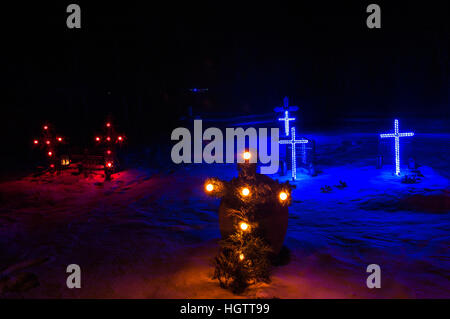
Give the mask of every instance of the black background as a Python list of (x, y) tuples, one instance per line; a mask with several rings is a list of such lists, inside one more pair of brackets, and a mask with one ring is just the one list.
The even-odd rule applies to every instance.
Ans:
[[(449, 86), (449, 1), (430, 1), (417, 3), (409, 1), (374, 2), (381, 6), (382, 29), (368, 29), (366, 25), (366, 6), (374, 1), (296, 1), (291, 3), (231, 2), (167, 2), (163, 5), (152, 1), (138, 2), (59, 1), (36, 1), (31, 4), (22, 2), (2, 6), (2, 112), (3, 160), (9, 164), (29, 161), (30, 142), (45, 121), (49, 121), (76, 146), (88, 145), (108, 114), (112, 114), (118, 127), (128, 135), (130, 146), (137, 147), (154, 143), (170, 143), (170, 133), (179, 123), (179, 119), (191, 105), (195, 113), (248, 114), (271, 112), (287, 94), (293, 103), (302, 107), (305, 124), (310, 129), (324, 129), (335, 127), (342, 118), (391, 118), (399, 113), (404, 118), (448, 118)], [(82, 29), (67, 29), (66, 24), (66, 6), (72, 2), (81, 5)], [(189, 88), (208, 88), (208, 94), (193, 94)]]

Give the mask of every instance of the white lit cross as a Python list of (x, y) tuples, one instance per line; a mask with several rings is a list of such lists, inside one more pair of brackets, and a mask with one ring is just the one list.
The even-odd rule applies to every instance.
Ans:
[(285, 112), (285, 116), (282, 118), (277, 119), (280, 121), (284, 121), (285, 131), (285, 135), (288, 136), (289, 136), (289, 121), (293, 121), (296, 119), (294, 118), (289, 118), (289, 112), (287, 109)]
[(396, 175), (400, 175), (400, 146), (399, 141), (400, 137), (409, 137), (414, 136), (414, 133), (410, 132), (406, 133), (399, 133), (399, 130), (398, 119), (395, 119), (394, 124), (394, 133), (383, 134), (379, 134), (381, 138), (389, 138), (393, 137), (395, 142), (395, 157)]
[(289, 140), (280, 140), (279, 143), (282, 144), (291, 144), (292, 168), (292, 179), (296, 181), (296, 147), (295, 149), (296, 144), (303, 144), (308, 143), (308, 140), (300, 139), (302, 140), (296, 140), (295, 137), (295, 127), (291, 127), (291, 139)]
[(289, 121), (293, 121), (296, 119), (294, 118), (290, 118), (289, 115), (289, 111), (294, 111), (298, 110), (298, 106), (289, 106), (289, 100), (287, 96), (283, 98), (283, 106), (281, 107), (276, 107), (274, 110), (277, 112), (284, 112), (284, 116), (285, 117), (277, 119), (280, 121), (284, 121), (285, 131), (285, 136), (289, 136)]

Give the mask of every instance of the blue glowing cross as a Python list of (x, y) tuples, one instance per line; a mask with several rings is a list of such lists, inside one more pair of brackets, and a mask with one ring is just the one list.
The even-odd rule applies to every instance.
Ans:
[(292, 167), (292, 178), (295, 182), (296, 178), (296, 144), (303, 144), (308, 143), (308, 140), (300, 139), (302, 140), (296, 140), (295, 137), (295, 127), (291, 127), (291, 139), (289, 140), (280, 140), (279, 143), (282, 144), (291, 144)]
[(277, 119), (280, 121), (284, 121), (285, 131), (285, 135), (288, 136), (289, 136), (289, 121), (292, 121), (296, 119), (294, 118), (289, 118), (289, 112), (287, 109), (285, 112), (285, 116), (282, 118)]
[(414, 136), (414, 133), (410, 132), (404, 133), (399, 133), (399, 130), (398, 119), (394, 119), (394, 133), (380, 134), (381, 139), (382, 138), (389, 138), (393, 137), (395, 142), (395, 157), (396, 173), (395, 173), (397, 176), (400, 175), (400, 145), (399, 143), (400, 137), (409, 137)]
[(285, 131), (285, 136), (289, 136), (289, 121), (293, 121), (296, 119), (294, 118), (290, 118), (289, 115), (289, 111), (294, 111), (298, 110), (298, 106), (289, 106), (289, 100), (287, 96), (283, 98), (283, 105), (282, 107), (278, 107), (274, 109), (277, 113), (278, 112), (284, 111), (284, 116), (285, 117), (277, 119), (280, 121), (284, 121)]

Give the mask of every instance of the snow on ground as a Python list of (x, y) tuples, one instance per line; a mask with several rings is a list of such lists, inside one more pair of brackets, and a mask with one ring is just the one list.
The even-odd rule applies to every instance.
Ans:
[[(104, 182), (100, 175), (85, 178), (66, 172), (59, 176), (45, 175), (0, 183), (0, 271), (20, 262), (28, 262), (27, 267), (19, 271), (34, 273), (40, 282), (39, 286), (28, 291), (4, 292), (2, 297), (15, 298), (232, 298), (238, 297), (265, 298), (450, 298), (450, 252), (449, 135), (417, 135), (414, 150), (424, 178), (417, 184), (402, 184), (392, 173), (393, 168), (374, 169), (374, 135), (356, 134), (316, 135), (319, 175), (315, 177), (301, 176), (293, 193), (293, 204), (289, 209), (290, 218), (285, 245), (290, 251), (291, 258), (288, 264), (274, 268), (272, 283), (251, 287), (243, 296), (234, 296), (211, 279), (213, 269), (210, 263), (218, 248), (219, 230), (217, 213), (219, 202), (203, 195), (203, 183), (206, 177), (213, 176), (229, 179), (237, 174), (235, 165), (185, 165), (165, 174), (141, 169), (132, 169), (116, 174), (111, 182)], [(66, 288), (66, 266), (73, 263), (80, 265), (82, 272), (82, 289)], [(366, 288), (366, 266), (373, 263), (380, 265), (382, 272), (382, 289)], [(342, 179), (349, 187), (342, 189), (333, 187)], [(331, 193), (320, 192), (324, 185), (333, 186)]]

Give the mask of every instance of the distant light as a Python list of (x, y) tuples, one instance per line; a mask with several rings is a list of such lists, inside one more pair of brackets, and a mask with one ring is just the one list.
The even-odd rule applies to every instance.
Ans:
[(48, 141), (47, 139), (46, 144), (49, 145), (50, 143), (49, 139)]
[(245, 152), (243, 153), (243, 157), (245, 160), (249, 160), (251, 157), (251, 153), (249, 152)]
[(249, 225), (247, 223), (243, 222), (242, 221), (239, 225), (242, 230), (244, 231), (248, 229)]
[(39, 143), (38, 140), (34, 140), (34, 144), (38, 144)]
[(206, 185), (206, 189), (209, 193), (210, 192), (214, 189), (214, 186), (210, 183)]
[(108, 142), (109, 140), (110, 142), (111, 138), (109, 136), (106, 138)]
[(242, 195), (244, 196), (248, 196), (250, 192), (248, 188), (243, 188), (242, 191)]
[(96, 141), (100, 141), (100, 137), (96, 137), (95, 139)]
[(280, 192), (279, 196), (282, 201), (286, 200), (288, 196), (285, 192)]
[(44, 128), (42, 129), (47, 130), (48, 128), (48, 126), (46, 125), (42, 127)]
[(50, 167), (53, 168), (56, 166), (54, 164), (50, 164)]
[(241, 253), (239, 256), (239, 259), (242, 261), (244, 258), (244, 254)]
[(107, 154), (110, 155), (111, 154), (111, 150), (107, 150)]
[(49, 155), (51, 157), (53, 154), (50, 150), (48, 153), (48, 157)]
[(118, 136), (118, 140), (121, 141), (123, 140), (122, 136)]
[(107, 122), (109, 123), (106, 123), (106, 126), (109, 127), (111, 126), (111, 123)]
[(63, 138), (59, 137), (56, 139), (60, 142), (63, 140), (61, 139)]
[(106, 166), (109, 168), (111, 168), (113, 166), (112, 162), (107, 162)]

